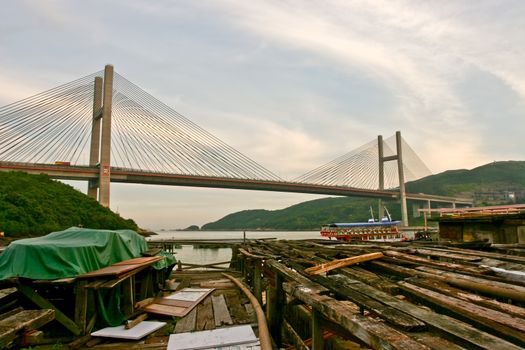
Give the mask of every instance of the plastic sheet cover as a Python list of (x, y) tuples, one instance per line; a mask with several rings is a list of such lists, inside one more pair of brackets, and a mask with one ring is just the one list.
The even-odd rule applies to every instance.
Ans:
[(62, 231), (54, 232), (42, 237), (23, 239), (12, 242), (0, 256), (0, 280), (12, 277), (22, 277), (32, 279), (42, 279), (46, 280), (71, 277), (99, 269), (124, 260), (140, 257), (142, 252), (146, 251), (148, 247), (146, 240), (142, 236), (131, 230), (97, 230), (73, 227)]

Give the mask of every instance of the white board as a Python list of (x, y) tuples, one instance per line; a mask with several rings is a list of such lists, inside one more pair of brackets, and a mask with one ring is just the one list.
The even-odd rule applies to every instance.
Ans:
[(169, 299), (185, 301), (196, 301), (207, 293), (208, 293), (213, 289), (205, 289), (189, 288), (185, 288), (180, 291), (174, 293), (168, 296), (164, 297), (165, 299)]
[(167, 350), (186, 350), (209, 349), (256, 342), (258, 340), (255, 335), (250, 325), (243, 325), (239, 326), (209, 330), (205, 331), (171, 334), (168, 343)]
[(92, 336), (107, 337), (124, 339), (137, 340), (142, 338), (150, 334), (166, 325), (166, 322), (150, 321), (143, 321), (130, 329), (125, 329), (124, 325), (113, 327), (109, 327), (101, 329), (95, 332), (91, 333)]

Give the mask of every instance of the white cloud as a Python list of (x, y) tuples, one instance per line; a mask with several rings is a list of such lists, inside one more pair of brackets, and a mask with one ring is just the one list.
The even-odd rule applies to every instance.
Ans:
[[(122, 0), (113, 2), (91, 1), (32, 1), (8, 3), (0, 14), (0, 102), (9, 103), (100, 69), (107, 63), (114, 63), (116, 70), (227, 143), (282, 177), (292, 178), (370, 141), (380, 133), (389, 138), (397, 129), (434, 172), (455, 168), (470, 168), (495, 159), (523, 158), (525, 124), (520, 121), (525, 102), (525, 21), (525, 3), (519, 0), (433, 1), (384, 0), (276, 1), (271, 0), (192, 2)], [(236, 203), (230, 195), (230, 206), (223, 204), (220, 209), (206, 208), (207, 218), (246, 205), (241, 199)], [(132, 200), (117, 196), (115, 204), (140, 218), (142, 212)], [(190, 208), (181, 217), (195, 210), (194, 203), (217, 203), (215, 199), (184, 195), (185, 202)], [(267, 198), (275, 198), (275, 203), (286, 202), (281, 195), (258, 196), (261, 207), (268, 205)], [(158, 219), (138, 219), (145, 225)], [(169, 201), (164, 199), (160, 203), (169, 209)], [(496, 80), (498, 88), (486, 88)], [(487, 104), (498, 107), (487, 111)]]

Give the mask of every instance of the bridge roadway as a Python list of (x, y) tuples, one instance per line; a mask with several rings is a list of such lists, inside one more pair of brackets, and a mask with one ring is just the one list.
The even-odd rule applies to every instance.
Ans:
[[(285, 192), (343, 196), (377, 198), (394, 200), (399, 198), (399, 193), (396, 191), (360, 189), (344, 186), (331, 186), (281, 181), (272, 181), (217, 177), (159, 173), (113, 167), (110, 171), (111, 182), (180, 186), (204, 187)], [(70, 180), (84, 180), (97, 179), (99, 175), (99, 168), (86, 166), (71, 166), (48, 164), (39, 164), (8, 162), (0, 161), (0, 171), (6, 172), (13, 171), (20, 171), (31, 174), (46, 174), (52, 178)], [(472, 205), (472, 200), (467, 198), (458, 198), (442, 196), (419, 194), (407, 194), (407, 199), (468, 205)]]

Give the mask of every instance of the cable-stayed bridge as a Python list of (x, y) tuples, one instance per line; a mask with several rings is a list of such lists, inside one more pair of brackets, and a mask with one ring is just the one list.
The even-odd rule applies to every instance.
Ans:
[(370, 197), (391, 200), (400, 198), (406, 223), (406, 199), (443, 202), (455, 204), (472, 204), (470, 199), (405, 193), (404, 183), (429, 175), (430, 171), (399, 134), (385, 140), (381, 137), (311, 171), (293, 180), (284, 180), (209, 133), (114, 71), (112, 66), (106, 66), (105, 70), (87, 76), (0, 108), (0, 171), (24, 171), (30, 173), (45, 173), (54, 178), (89, 181), (88, 194), (108, 207), (110, 198), (110, 182), (209, 187), (305, 193), (329, 195)]

